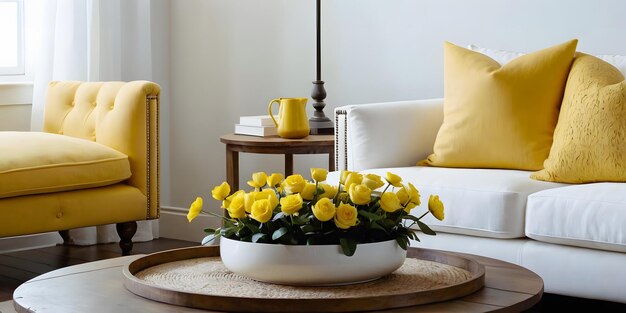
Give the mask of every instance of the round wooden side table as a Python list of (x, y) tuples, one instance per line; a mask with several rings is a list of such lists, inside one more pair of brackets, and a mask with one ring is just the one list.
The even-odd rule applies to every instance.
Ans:
[(239, 152), (266, 154), (284, 154), (285, 160), (285, 176), (293, 175), (293, 154), (328, 154), (329, 166), (329, 171), (334, 171), (335, 167), (335, 141), (333, 135), (310, 135), (301, 139), (285, 139), (278, 137), (257, 137), (244, 135), (228, 134), (221, 137), (220, 141), (226, 145), (226, 157), (227, 181), (234, 191), (239, 189)]

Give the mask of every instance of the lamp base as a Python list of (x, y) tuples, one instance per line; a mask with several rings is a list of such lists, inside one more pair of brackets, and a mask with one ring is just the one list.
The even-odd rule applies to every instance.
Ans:
[(313, 106), (315, 109), (313, 116), (309, 119), (310, 133), (311, 135), (334, 134), (334, 125), (332, 121), (324, 114), (323, 110), (325, 106), (324, 100), (327, 96), (324, 86), (324, 82), (320, 80), (315, 80), (317, 81), (313, 81), (313, 87), (312, 91), (311, 98), (315, 100)]
[(311, 135), (330, 135), (334, 134), (334, 123), (330, 120), (322, 122), (314, 121), (309, 120), (310, 132)]

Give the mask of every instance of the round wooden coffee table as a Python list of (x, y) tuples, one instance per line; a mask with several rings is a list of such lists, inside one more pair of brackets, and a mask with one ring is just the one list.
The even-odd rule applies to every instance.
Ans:
[[(104, 312), (206, 312), (207, 311), (166, 304), (139, 297), (124, 288), (123, 267), (144, 255), (137, 255), (104, 260), (67, 267), (44, 274), (26, 282), (17, 288), (13, 295), (16, 312), (87, 312), (91, 311)], [(543, 291), (543, 281), (538, 275), (520, 266), (494, 259), (467, 254), (451, 253), (475, 260), (485, 266), (485, 287), (472, 294), (455, 300), (383, 311), (386, 312), (519, 312), (530, 308), (540, 301)]]

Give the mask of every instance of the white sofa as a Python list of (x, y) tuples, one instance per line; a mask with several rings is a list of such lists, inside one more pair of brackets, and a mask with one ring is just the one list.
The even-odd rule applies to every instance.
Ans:
[(420, 235), (421, 242), (412, 242), (411, 246), (462, 252), (496, 258), (523, 266), (543, 277), (546, 293), (626, 303), (626, 183), (603, 183), (571, 185), (538, 181), (528, 178), (531, 172), (512, 170), (421, 167), (415, 164), (431, 153), (436, 136), (443, 119), (443, 99), (366, 104), (340, 107), (335, 110), (336, 126), (336, 158), (337, 170), (349, 170), (383, 175), (390, 171), (403, 177), (406, 182), (412, 182), (420, 191), (423, 201), (431, 194), (439, 194), (445, 205), (445, 221), (439, 222), (431, 216), (425, 221), (438, 232), (437, 236)]

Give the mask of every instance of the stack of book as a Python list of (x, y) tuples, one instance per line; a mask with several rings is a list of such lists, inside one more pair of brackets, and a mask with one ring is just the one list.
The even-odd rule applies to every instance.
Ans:
[(269, 115), (261, 115), (259, 116), (241, 116), (240, 119), (239, 124), (235, 124), (235, 134), (249, 135), (262, 137), (277, 136), (277, 128)]

